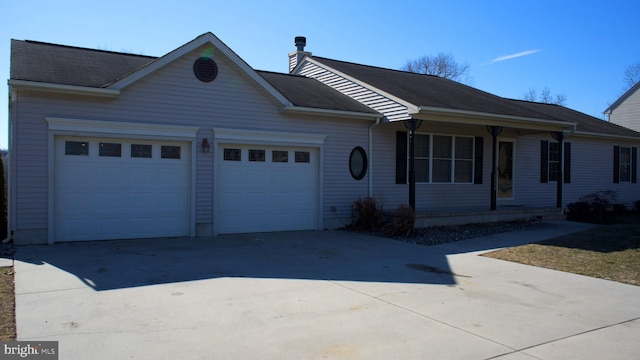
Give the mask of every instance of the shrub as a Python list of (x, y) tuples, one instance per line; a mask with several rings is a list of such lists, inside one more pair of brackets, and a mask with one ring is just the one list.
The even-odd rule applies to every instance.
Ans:
[(613, 208), (613, 210), (622, 209), (620, 204), (614, 205), (616, 198), (615, 191), (607, 190), (589, 194), (580, 198), (578, 202), (568, 204), (567, 207), (568, 212), (567, 217), (570, 220), (577, 221), (601, 223), (605, 223), (605, 214)]
[(404, 204), (399, 206), (390, 223), (385, 226), (384, 231), (384, 235), (393, 237), (398, 236), (406, 236), (410, 235), (413, 231), (415, 223), (415, 214), (414, 210), (410, 207)]
[(573, 221), (588, 222), (592, 222), (593, 214), (591, 206), (589, 203), (582, 201), (567, 204), (567, 220)]
[(616, 213), (620, 214), (628, 212), (627, 211), (627, 207), (623, 204), (613, 204), (613, 212)]
[(633, 203), (634, 205), (634, 209), (636, 212), (640, 212), (640, 200), (638, 200)]
[(383, 217), (382, 206), (378, 204), (373, 197), (365, 197), (364, 199), (360, 198), (353, 203), (353, 209), (356, 214), (352, 227), (354, 230), (363, 231), (373, 231), (380, 227), (383, 223)]

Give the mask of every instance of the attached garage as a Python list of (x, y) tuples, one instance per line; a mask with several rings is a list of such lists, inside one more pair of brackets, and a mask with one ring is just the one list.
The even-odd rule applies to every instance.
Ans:
[(216, 149), (216, 158), (215, 225), (217, 234), (305, 230), (321, 229), (320, 211), (321, 207), (321, 146), (325, 136), (317, 135), (259, 132), (251, 132), (240, 130), (215, 129)]
[(50, 149), (49, 164), (50, 171), (49, 192), (49, 242), (145, 238), (195, 235), (194, 210), (194, 174), (193, 151), (197, 127), (144, 124), (47, 117)]
[(189, 179), (190, 147), (188, 143), (160, 141), (78, 137), (56, 137), (55, 144), (54, 188), (54, 225), (56, 241), (102, 240), (107, 239), (140, 238), (189, 235), (189, 223), (190, 183)]

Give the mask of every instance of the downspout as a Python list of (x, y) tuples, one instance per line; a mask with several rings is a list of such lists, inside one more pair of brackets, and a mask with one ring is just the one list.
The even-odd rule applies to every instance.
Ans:
[(368, 188), (368, 196), (373, 198), (373, 128), (381, 123), (383, 117), (377, 117), (375, 123), (371, 125), (368, 129), (368, 139), (369, 159), (368, 163), (369, 165)]

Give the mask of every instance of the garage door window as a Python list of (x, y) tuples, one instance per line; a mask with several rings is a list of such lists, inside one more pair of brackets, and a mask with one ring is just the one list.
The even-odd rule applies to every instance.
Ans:
[(180, 159), (181, 157), (181, 147), (179, 146), (163, 146), (165, 145), (161, 146), (161, 158), (166, 159)]
[(241, 149), (229, 148), (225, 148), (224, 151), (224, 160), (227, 161), (241, 161)]
[(298, 163), (309, 163), (310, 161), (310, 152), (306, 151), (296, 151), (295, 154), (295, 162)]
[(265, 150), (256, 150), (250, 149), (249, 152), (249, 161), (256, 162), (265, 162)]
[(131, 144), (131, 157), (134, 158), (152, 158), (152, 145), (144, 144)]
[(275, 149), (272, 153), (272, 162), (281, 162), (285, 163), (288, 162), (288, 151), (275, 151)]
[(104, 157), (121, 157), (121, 144), (117, 143), (100, 143), (99, 148), (99, 156)]
[(89, 143), (87, 142), (71, 141), (66, 141), (65, 144), (65, 155), (88, 156), (89, 152)]

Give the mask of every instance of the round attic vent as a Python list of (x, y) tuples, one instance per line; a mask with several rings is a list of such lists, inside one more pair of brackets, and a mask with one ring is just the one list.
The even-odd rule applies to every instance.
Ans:
[(211, 58), (205, 57), (201, 57), (195, 61), (193, 68), (195, 76), (202, 82), (211, 82), (216, 78), (218, 73), (218, 69), (216, 64)]

